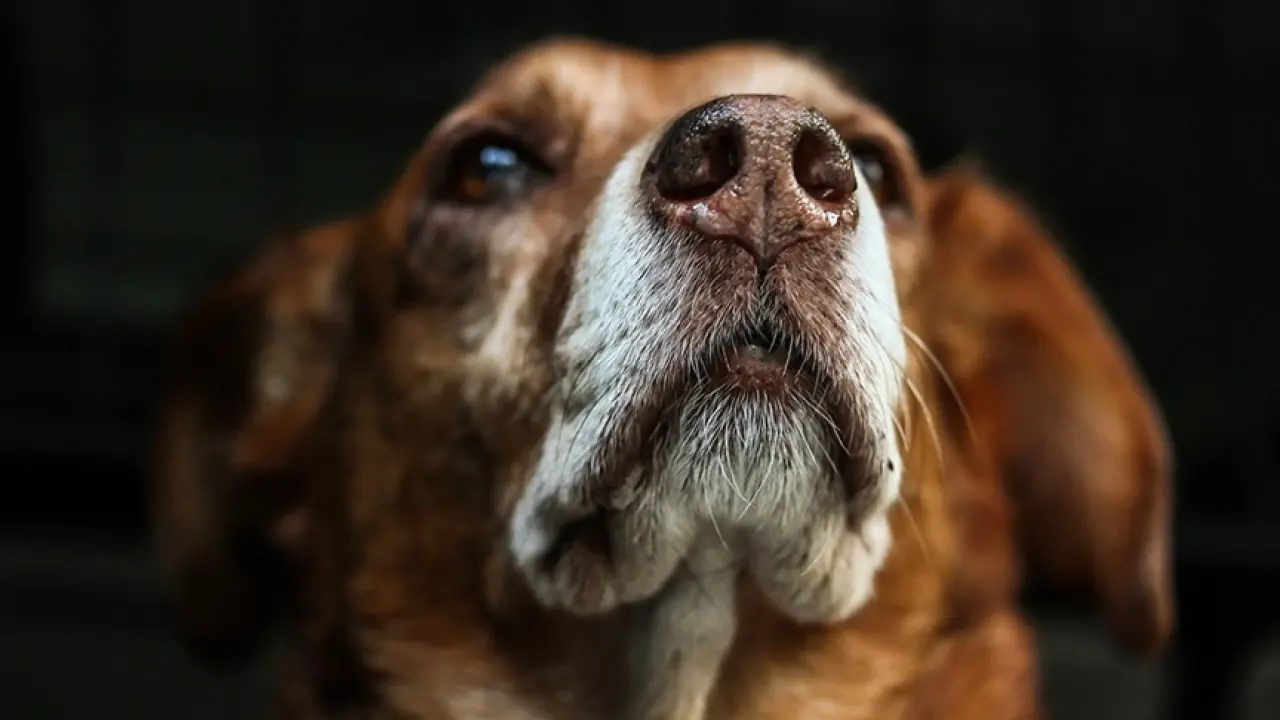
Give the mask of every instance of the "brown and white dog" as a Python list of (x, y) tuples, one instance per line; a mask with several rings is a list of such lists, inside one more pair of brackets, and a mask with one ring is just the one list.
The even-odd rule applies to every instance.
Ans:
[(1055, 245), (1015, 200), (964, 168), (926, 178), (894, 121), (813, 61), (766, 45), (733, 44), (662, 57), (581, 40), (539, 44), (499, 66), (430, 135), (386, 197), (366, 215), (275, 242), (197, 302), (184, 322), (161, 428), (156, 493), (157, 535), (185, 638), (207, 658), (231, 663), (257, 650), (272, 627), (283, 628), (289, 663), (280, 673), (280, 717), (531, 718), (1037, 718), (1034, 639), (1015, 602), (1024, 569), (1094, 598), (1128, 649), (1156, 653), (1171, 629), (1168, 450), (1158, 411), (1112, 330)]

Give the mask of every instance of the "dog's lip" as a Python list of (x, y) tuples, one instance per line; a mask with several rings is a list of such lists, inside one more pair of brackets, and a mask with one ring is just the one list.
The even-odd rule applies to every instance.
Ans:
[(731, 372), (768, 373), (780, 376), (793, 376), (806, 372), (807, 366), (802, 353), (798, 351), (796, 342), (784, 334), (764, 328), (736, 334), (724, 345), (722, 368)]
[(679, 423), (680, 398), (689, 394), (717, 389), (730, 391), (726, 397), (748, 395), (789, 403), (807, 395), (809, 407), (825, 407), (839, 427), (834, 427), (836, 448), (849, 445), (841, 439), (845, 434), (840, 419), (848, 415), (834, 406), (833, 379), (807, 351), (802, 336), (772, 331), (767, 326), (763, 329), (724, 334), (720, 342), (710, 342), (698, 359), (683, 365), (678, 371), (667, 375), (647, 394), (630, 421), (624, 424), (628, 431), (615, 434), (590, 473), (589, 482), (607, 490), (623, 481), (624, 474), (619, 469), (648, 456)]
[(771, 366), (785, 366), (787, 360), (786, 353), (776, 348), (770, 348), (760, 344), (749, 343), (731, 347), (727, 355), (726, 364), (732, 366), (746, 366), (750, 365)]

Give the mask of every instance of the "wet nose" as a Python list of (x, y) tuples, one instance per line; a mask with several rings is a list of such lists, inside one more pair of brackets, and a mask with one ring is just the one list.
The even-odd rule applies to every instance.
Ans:
[(735, 242), (750, 253), (762, 266), (771, 263), (781, 252), (798, 243), (832, 234), (842, 222), (852, 223), (856, 218), (854, 199), (856, 180), (852, 157), (837, 131), (822, 114), (788, 97), (766, 95), (739, 95), (720, 98), (688, 111), (674, 122), (658, 142), (645, 168), (644, 187), (663, 221), (692, 230), (700, 239)]

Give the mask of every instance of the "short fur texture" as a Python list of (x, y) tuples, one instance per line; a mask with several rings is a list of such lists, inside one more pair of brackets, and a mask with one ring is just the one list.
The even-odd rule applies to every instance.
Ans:
[[(1038, 717), (1034, 639), (1015, 602), (1025, 571), (1094, 597), (1125, 648), (1153, 655), (1171, 632), (1169, 451), (1158, 410), (1114, 333), (1059, 249), (1023, 206), (979, 174), (961, 167), (926, 178), (894, 122), (812, 60), (767, 45), (733, 44), (665, 57), (574, 39), (532, 46), (496, 68), (430, 135), (386, 196), (367, 214), (274, 242), (197, 301), (183, 322), (158, 443), (154, 519), (183, 635), (204, 658), (233, 663), (255, 652), (273, 627), (283, 632), (289, 657), (280, 672), (279, 717), (542, 718), (863, 718), (1025, 720)], [(853, 193), (822, 227), (763, 266), (736, 247), (697, 235), (717, 208), (694, 209), (690, 227), (652, 210), (651, 159), (678, 117), (722, 97), (754, 123), (743, 130), (751, 157), (773, 157), (774, 134), (812, 109), (852, 148), (875, 147), (890, 185), (881, 185), (859, 164)], [(490, 208), (449, 203), (438, 191), (452, 152), (480, 131), (516, 136), (545, 162), (541, 182), (520, 199)], [(717, 389), (706, 374), (736, 337), (764, 324), (790, 335), (810, 378), (783, 396)], [(794, 232), (766, 213), (762, 233)]]

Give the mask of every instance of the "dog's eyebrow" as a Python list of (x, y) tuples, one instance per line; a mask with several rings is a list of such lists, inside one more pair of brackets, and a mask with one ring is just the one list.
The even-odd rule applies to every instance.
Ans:
[(539, 68), (519, 68), (496, 76), (485, 82), (465, 107), (461, 124), (478, 123), (484, 118), (496, 119), (544, 155), (544, 159), (554, 165), (562, 164), (576, 143), (587, 112), (584, 103), (590, 102), (589, 94), (583, 99), (568, 91), (560, 81)]
[(495, 103), (495, 109), (503, 115), (536, 118), (553, 116), (563, 111), (565, 93), (558, 87), (555, 79), (543, 73), (520, 73), (509, 80), (496, 84), (491, 90)]

